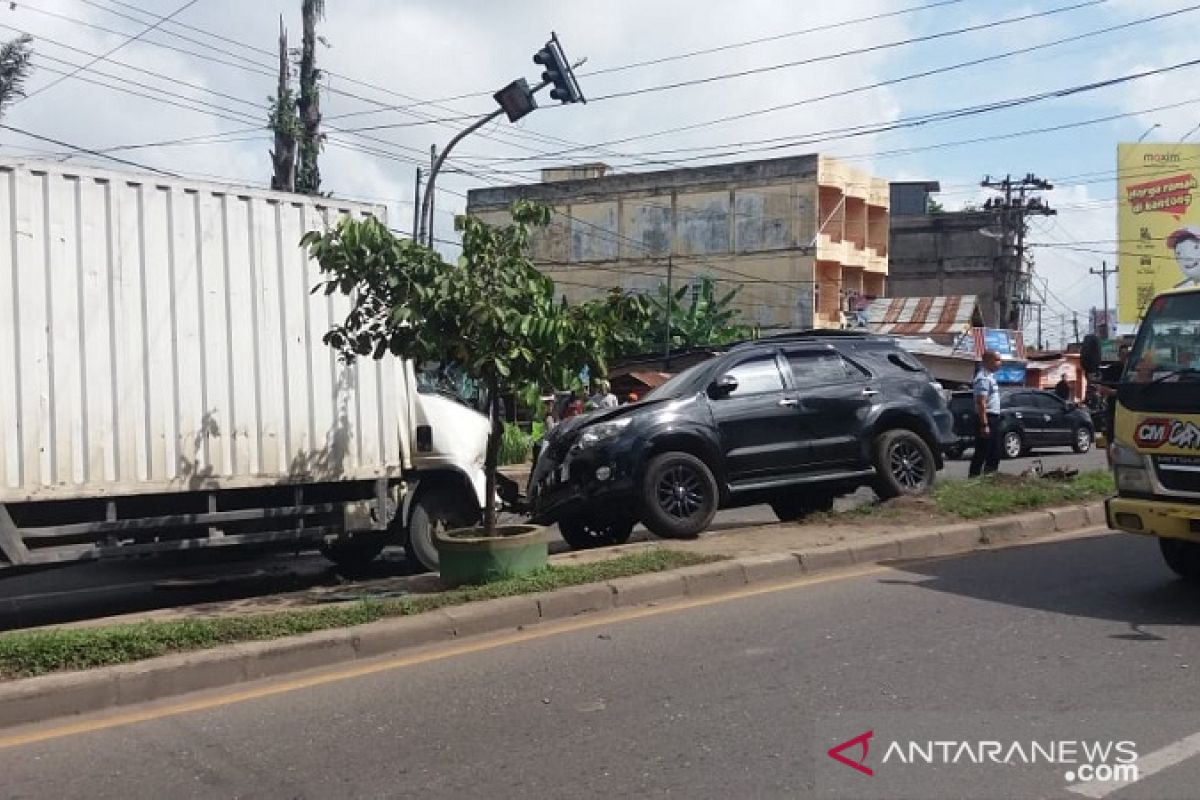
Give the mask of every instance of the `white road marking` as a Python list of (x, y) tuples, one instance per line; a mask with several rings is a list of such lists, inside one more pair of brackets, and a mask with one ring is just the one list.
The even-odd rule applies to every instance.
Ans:
[[(1200, 754), (1200, 733), (1195, 733), (1151, 753), (1139, 757), (1136, 762), (1139, 781)], [(1068, 791), (1098, 800), (1131, 785), (1137, 781), (1113, 781), (1111, 782), (1083, 782), (1067, 787)]]

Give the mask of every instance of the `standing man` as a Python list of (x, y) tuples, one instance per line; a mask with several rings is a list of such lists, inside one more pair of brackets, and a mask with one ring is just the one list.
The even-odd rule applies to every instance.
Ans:
[(992, 473), (998, 470), (1001, 449), (1000, 436), (1000, 397), (999, 386), (994, 376), (1001, 363), (998, 353), (993, 350), (987, 350), (982, 355), (980, 371), (976, 375), (973, 382), (973, 389), (978, 425), (973, 457), (968, 473), (969, 477), (977, 477), (983, 473)]

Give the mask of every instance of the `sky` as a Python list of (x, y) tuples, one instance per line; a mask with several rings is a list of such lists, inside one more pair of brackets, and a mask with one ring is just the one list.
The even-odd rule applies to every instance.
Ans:
[[(1194, 44), (1200, 4), (1179, 0), (844, 0), (839, 3), (694, 0), (522, 0), (328, 0), (317, 56), (323, 75), (326, 146), (321, 159), (323, 189), (341, 197), (386, 203), (393, 228), (412, 229), (414, 171), (472, 119), (496, 108), (489, 94), (517, 77), (537, 78), (531, 56), (555, 30), (571, 60), (588, 59), (577, 73), (589, 103), (542, 108), (515, 124), (499, 120), (462, 142), (439, 181), (435, 230), (447, 254), (454, 254), (453, 213), (462, 211), (469, 188), (535, 181), (540, 167), (600, 160), (623, 172), (818, 152), (846, 159), (886, 180), (939, 180), (939, 200), (949, 211), (987, 199), (982, 178), (1032, 173), (1055, 184), (1044, 198), (1059, 214), (1030, 222), (1036, 274), (1047, 300), (1042, 319), (1051, 345), (1102, 301), (1101, 279), (1088, 273), (1116, 253), (1116, 143), (1123, 141), (1200, 141), (1200, 65), (1129, 80), (1114, 80), (1196, 59)], [(270, 183), (267, 102), (275, 87), (276, 48), (281, 18), (293, 46), (300, 45), (300, 0), (20, 0), (0, 5), (0, 39), (33, 34), (35, 67), (26, 94), (0, 121), (0, 157), (52, 158), (125, 169), (151, 168), (253, 186)], [(1016, 104), (1005, 102), (1049, 93), (1056, 96)]]

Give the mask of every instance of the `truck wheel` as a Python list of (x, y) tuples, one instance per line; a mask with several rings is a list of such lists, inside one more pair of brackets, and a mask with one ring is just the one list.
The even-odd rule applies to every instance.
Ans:
[(1159, 537), (1159, 542), (1161, 553), (1169, 568), (1181, 578), (1190, 582), (1200, 582), (1200, 543), (1176, 539)]
[(564, 518), (558, 521), (558, 528), (562, 537), (573, 550), (586, 549), (623, 544), (629, 541), (635, 522), (632, 518), (589, 518), (580, 516)]
[(770, 504), (773, 511), (781, 521), (789, 521), (801, 519), (815, 513), (833, 511), (834, 495), (816, 492), (810, 497), (801, 497), (789, 496), (776, 498)]
[(377, 558), (388, 543), (389, 536), (384, 531), (365, 531), (345, 535), (339, 539), (319, 545), (319, 549), (323, 556), (340, 568), (349, 571), (357, 571), (363, 569)]
[(452, 487), (440, 484), (417, 490), (419, 494), (414, 501), (404, 547), (410, 563), (415, 569), (435, 572), (438, 568), (438, 555), (434, 541), (436, 532), (468, 527), (479, 523), (480, 514), (475, 497)]
[(1072, 448), (1075, 453), (1085, 453), (1089, 452), (1092, 446), (1094, 437), (1093, 432), (1088, 428), (1084, 426), (1080, 426), (1074, 431), (1072, 439)]
[(877, 474), (873, 487), (877, 495), (884, 500), (906, 495), (911, 496), (927, 494), (935, 481), (936, 464), (930, 447), (917, 433), (906, 429), (895, 429), (883, 433), (874, 442), (874, 464)]
[(667, 452), (654, 457), (648, 464), (642, 486), (642, 501), (644, 509), (644, 524), (655, 534), (664, 538), (694, 538), (710, 525), (718, 506), (718, 487), (712, 472), (702, 460), (686, 452)]

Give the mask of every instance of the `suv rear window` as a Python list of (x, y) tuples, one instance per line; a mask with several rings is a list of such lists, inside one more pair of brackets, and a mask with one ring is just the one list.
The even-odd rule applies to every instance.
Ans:
[(863, 373), (858, 368), (851, 368), (839, 354), (825, 351), (820, 352), (790, 352), (787, 357), (796, 386), (815, 386), (848, 381), (852, 377), (863, 377)]

